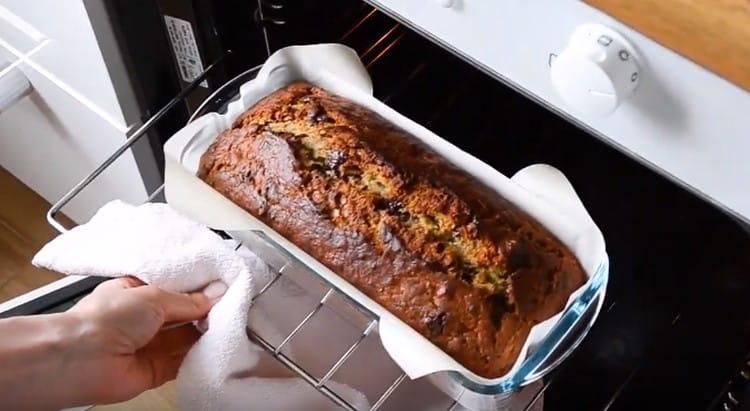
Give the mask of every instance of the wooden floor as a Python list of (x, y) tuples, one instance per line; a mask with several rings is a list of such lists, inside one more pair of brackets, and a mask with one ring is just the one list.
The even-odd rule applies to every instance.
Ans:
[(47, 224), (45, 215), (50, 206), (44, 199), (32, 191), (4, 169), (0, 168), (0, 235), (0, 302), (7, 300), (60, 278), (59, 274), (33, 267), (30, 262), (34, 254), (47, 242), (57, 234), (55, 230)]
[[(46, 213), (51, 205), (4, 169), (0, 167), (0, 303), (58, 279), (62, 276), (56, 273), (34, 267), (30, 262), (34, 254), (58, 233), (46, 222)], [(105, 411), (154, 410), (177, 410), (173, 382), (155, 390), (149, 391), (134, 399), (124, 403), (105, 406), (95, 406), (94, 410)]]

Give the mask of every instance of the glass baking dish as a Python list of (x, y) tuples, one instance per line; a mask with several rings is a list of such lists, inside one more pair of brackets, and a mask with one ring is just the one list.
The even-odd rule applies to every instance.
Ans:
[[(457, 372), (449, 371), (435, 373), (425, 377), (436, 386), (466, 408), (478, 410), (507, 408), (511, 403), (513, 394), (523, 387), (540, 380), (571, 355), (589, 331), (597, 317), (603, 304), (609, 275), (609, 265), (606, 259), (601, 261), (583, 292), (568, 307), (546, 337), (530, 351), (519, 367), (514, 372), (488, 385), (478, 383)], [(267, 262), (283, 260), (307, 271), (332, 290), (337, 288), (328, 282), (312, 268), (286, 250), (263, 232), (254, 231), (231, 232), (230, 235), (247, 245)], [(222, 86), (203, 102), (190, 118), (190, 122), (203, 115), (212, 112), (225, 113), (229, 103), (239, 98), (239, 90), (241, 85), (255, 78), (261, 67), (257, 66), (239, 75)], [(340, 293), (354, 309), (376, 320), (377, 316), (343, 293)], [(307, 381), (314, 385), (320, 385), (313, 381)], [(302, 328), (303, 324), (294, 329)]]

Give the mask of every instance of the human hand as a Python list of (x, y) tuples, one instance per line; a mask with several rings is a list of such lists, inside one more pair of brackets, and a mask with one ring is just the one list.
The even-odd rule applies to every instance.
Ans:
[(69, 372), (63, 372), (64, 378), (73, 378), (81, 402), (101, 404), (123, 401), (134, 397), (146, 390), (157, 387), (175, 378), (179, 367), (188, 351), (200, 335), (192, 324), (172, 327), (168, 326), (205, 318), (217, 295), (209, 296), (199, 292), (184, 294), (168, 292), (151, 285), (145, 285), (137, 279), (126, 277), (104, 282), (65, 314), (78, 328), (80, 335), (78, 345), (68, 353)]

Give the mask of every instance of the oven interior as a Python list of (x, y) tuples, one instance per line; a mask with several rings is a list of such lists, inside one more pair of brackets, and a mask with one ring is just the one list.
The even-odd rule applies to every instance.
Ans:
[[(564, 171), (604, 234), (610, 258), (610, 282), (604, 307), (596, 324), (572, 357), (544, 380), (544, 402), (546, 410), (631, 409), (664, 407), (671, 409), (739, 408), (742, 395), (750, 397), (742, 377), (750, 348), (750, 233), (748, 226), (606, 142), (582, 130), (362, 1), (354, 0), (329, 0), (324, 3), (299, 0), (226, 1), (186, 1), (197, 19), (204, 58), (209, 62), (220, 61), (221, 67), (209, 77), (209, 88), (202, 97), (239, 73), (262, 62), (269, 52), (287, 45), (339, 41), (357, 50), (372, 77), (377, 98), (509, 176), (534, 163), (548, 163)], [(181, 88), (166, 65), (143, 66), (143, 43), (123, 36), (129, 68), (153, 79), (136, 87), (147, 117), (165, 104)], [(136, 18), (159, 24), (160, 13), (177, 6), (167, 0), (150, 3), (149, 16), (130, 13), (125, 1), (111, 2), (121, 30)], [(190, 101), (161, 121), (150, 134), (152, 145), (158, 146), (182, 125), (196, 104)]]

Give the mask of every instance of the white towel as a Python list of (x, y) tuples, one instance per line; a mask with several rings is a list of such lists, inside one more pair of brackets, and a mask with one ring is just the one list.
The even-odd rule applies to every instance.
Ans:
[[(164, 204), (149, 204), (134, 206), (114, 200), (100, 209), (90, 221), (59, 236), (42, 248), (32, 261), (35, 265), (70, 275), (77, 274), (111, 277), (133, 275), (146, 283), (154, 284), (171, 291), (184, 292), (199, 290), (218, 282), (228, 285), (226, 293), (210, 312), (207, 319), (207, 330), (189, 352), (180, 369), (177, 379), (177, 393), (180, 406), (186, 410), (243, 410), (247, 409), (278, 410), (321, 410), (334, 409), (333, 404), (301, 379), (293, 378), (288, 370), (247, 339), (246, 330), (251, 300), (255, 292), (267, 282), (271, 275), (266, 265), (247, 249), (240, 253), (210, 230), (185, 218)], [(367, 400), (360, 392), (343, 385), (330, 381), (329, 386), (360, 410), (369, 408)]]

